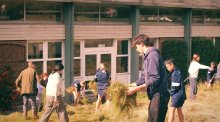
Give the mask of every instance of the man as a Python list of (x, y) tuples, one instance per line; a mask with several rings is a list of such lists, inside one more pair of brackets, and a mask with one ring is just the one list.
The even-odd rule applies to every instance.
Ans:
[(134, 83), (132, 85), (127, 92), (128, 95), (131, 95), (136, 92), (141, 90), (142, 89), (147, 88), (147, 93), (150, 100), (150, 102), (148, 112), (148, 122), (163, 122), (165, 119), (166, 114), (167, 110), (167, 106), (169, 99), (168, 84), (168, 79), (165, 68), (163, 64), (163, 62), (159, 52), (155, 47), (154, 49), (152, 42), (150, 41), (148, 36), (144, 34), (140, 34), (132, 40), (132, 45), (137, 48), (137, 52), (141, 53), (139, 54), (144, 54), (144, 59), (143, 70), (140, 78)]
[(37, 114), (36, 96), (37, 94), (37, 83), (36, 74), (37, 76), (35, 69), (34, 69), (35, 67), (32, 62), (28, 62), (28, 68), (22, 71), (16, 80), (16, 86), (21, 89), (21, 93), (23, 100), (23, 109), (24, 119), (28, 119), (27, 114), (28, 104), (29, 99), (32, 107), (33, 119), (37, 119), (39, 118)]

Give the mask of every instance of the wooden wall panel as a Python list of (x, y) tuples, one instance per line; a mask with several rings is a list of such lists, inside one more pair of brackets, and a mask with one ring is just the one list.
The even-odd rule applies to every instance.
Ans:
[(150, 38), (163, 37), (184, 37), (184, 27), (180, 25), (181, 26), (168, 26), (162, 25), (164, 26), (147, 25), (141, 25), (140, 28), (139, 33), (141, 33), (149, 35)]
[(192, 37), (220, 37), (220, 26), (193, 26), (192, 29)]
[(74, 39), (107, 39), (126, 38), (131, 38), (132, 36), (132, 29), (131, 25), (118, 25), (98, 24), (76, 24), (78, 25), (74, 25)]
[(3, 24), (5, 25), (0, 25), (0, 40), (33, 40), (58, 39), (65, 39), (65, 26), (63, 25), (42, 25), (24, 24), (19, 25), (17, 24)]

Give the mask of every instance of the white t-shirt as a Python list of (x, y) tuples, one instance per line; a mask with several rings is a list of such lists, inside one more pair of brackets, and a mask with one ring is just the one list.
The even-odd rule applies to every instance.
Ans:
[(194, 78), (198, 78), (198, 75), (199, 69), (210, 69), (210, 67), (205, 65), (203, 65), (199, 63), (196, 61), (192, 61), (190, 64), (188, 71), (190, 75), (190, 77)]
[(62, 80), (60, 75), (56, 72), (57, 73), (51, 74), (50, 74), (48, 78), (48, 82), (46, 88), (46, 95), (49, 96), (59, 96), (64, 97), (64, 88), (63, 84), (64, 86), (63, 80)]

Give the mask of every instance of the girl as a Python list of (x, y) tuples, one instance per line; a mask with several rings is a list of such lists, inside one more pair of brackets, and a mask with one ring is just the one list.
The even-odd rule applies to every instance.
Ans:
[(104, 63), (101, 63), (99, 69), (97, 70), (95, 78), (96, 78), (98, 91), (98, 98), (96, 104), (96, 112), (97, 112), (101, 103), (101, 101), (104, 97), (107, 99), (106, 103), (107, 101), (107, 106), (109, 106), (109, 102), (110, 103), (108, 99), (106, 97), (106, 91), (109, 84), (108, 82), (110, 77), (108, 71), (107, 72), (106, 67)]

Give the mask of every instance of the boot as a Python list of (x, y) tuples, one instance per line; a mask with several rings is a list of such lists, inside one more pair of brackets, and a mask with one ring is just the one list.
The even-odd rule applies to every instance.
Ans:
[(37, 111), (33, 111), (33, 119), (39, 119), (38, 112)]
[(26, 120), (30, 119), (27, 117), (27, 110), (23, 110), (23, 118)]

